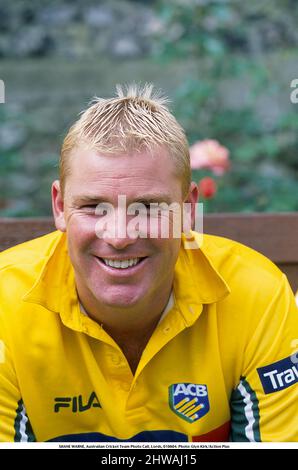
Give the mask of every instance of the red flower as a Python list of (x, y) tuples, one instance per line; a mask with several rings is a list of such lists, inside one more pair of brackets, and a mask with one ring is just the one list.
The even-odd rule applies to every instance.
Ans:
[(218, 175), (222, 175), (228, 170), (230, 166), (229, 155), (229, 150), (223, 146), (216, 140), (207, 139), (205, 140), (199, 141), (194, 144), (190, 147), (190, 151), (191, 169), (197, 169), (206, 168), (211, 170), (214, 174)]
[(207, 198), (205, 199), (211, 198), (216, 194), (217, 190), (217, 185), (214, 179), (210, 177), (204, 177), (198, 182), (198, 186), (199, 194), (205, 198)]

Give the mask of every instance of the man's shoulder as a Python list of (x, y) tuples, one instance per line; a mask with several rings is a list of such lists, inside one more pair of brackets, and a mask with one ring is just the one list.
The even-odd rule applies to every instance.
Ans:
[(263, 290), (267, 285), (270, 290), (278, 285), (281, 281), (282, 277), (282, 273), (278, 267), (268, 258), (254, 249), (236, 241), (222, 237), (211, 235), (204, 235), (201, 249), (211, 262), (215, 268), (224, 278), (230, 284), (235, 284), (242, 288), (249, 286), (251, 290), (253, 284), (261, 283)]
[[(270, 259), (253, 249), (236, 241), (220, 237), (206, 235), (201, 249), (217, 272), (225, 282), (229, 289), (230, 293), (219, 302), (218, 312), (225, 314), (219, 316), (221, 324), (227, 326), (241, 338), (240, 330), (243, 328), (251, 334), (257, 326), (270, 306), (279, 299), (286, 299), (290, 290), (285, 276), (281, 271)], [(284, 312), (283, 308), (278, 308), (276, 314), (282, 316)]]
[(61, 237), (61, 232), (55, 231), (48, 234), (42, 236), (22, 243), (9, 248), (5, 250), (0, 253), (0, 271), (9, 267), (20, 265), (27, 265), (34, 264), (40, 259), (44, 258), (48, 256), (60, 237)]
[(60, 239), (62, 234), (57, 231), (51, 233), (35, 239), (30, 240), (10, 248), (0, 253), (0, 295), (2, 300), (5, 299), (21, 298), (25, 291), (32, 286), (40, 274), (44, 265), (55, 248)]
[[(20, 336), (25, 335), (24, 331), (28, 331), (36, 328), (42, 327), (46, 315), (35, 315), (39, 310), (41, 303), (37, 292), (34, 302), (26, 301), (26, 296), (30, 294), (37, 284), (41, 286), (41, 291), (44, 291), (46, 300), (55, 298), (56, 290), (52, 288), (51, 284), (45, 277), (45, 267), (48, 271), (49, 266), (52, 262), (51, 273), (51, 278), (54, 283), (59, 276), (59, 271), (60, 267), (58, 262), (61, 256), (61, 249), (64, 250), (64, 244), (60, 244), (62, 233), (58, 232), (51, 233), (28, 241), (10, 248), (0, 253), (0, 335), (5, 335), (6, 341), (9, 336), (15, 342), (21, 341)], [(49, 315), (52, 312), (48, 310)]]

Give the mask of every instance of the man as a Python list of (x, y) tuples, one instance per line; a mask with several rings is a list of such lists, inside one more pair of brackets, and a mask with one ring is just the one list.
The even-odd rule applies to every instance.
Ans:
[[(298, 441), (297, 392), (298, 371), (297, 362), (298, 315), (293, 295), (286, 278), (268, 259), (241, 244), (222, 238), (204, 235), (202, 244), (199, 233), (191, 232), (193, 239), (189, 247), (189, 233), (174, 234), (177, 224), (174, 207), (188, 204), (193, 227), (198, 193), (196, 185), (191, 183), (188, 147), (184, 132), (166, 107), (165, 101), (152, 94), (152, 87), (147, 85), (142, 89), (132, 86), (125, 92), (119, 87), (116, 98), (96, 100), (81, 116), (66, 135), (61, 154), (60, 181), (53, 182), (52, 195), (54, 217), (58, 231), (7, 250), (1, 254), (0, 331), (2, 350), (0, 369), (0, 441), (19, 441)], [(168, 235), (163, 236), (162, 223), (168, 224)], [(130, 226), (135, 216), (139, 220), (135, 227)], [(124, 201), (125, 211), (118, 209)], [(161, 210), (150, 212), (157, 205)]]

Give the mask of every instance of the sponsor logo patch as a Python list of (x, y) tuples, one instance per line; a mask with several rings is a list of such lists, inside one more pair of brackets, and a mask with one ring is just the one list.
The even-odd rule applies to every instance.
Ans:
[(257, 369), (265, 394), (277, 392), (289, 387), (298, 382), (298, 364), (293, 363), (291, 356), (264, 367), (262, 367)]
[(82, 395), (71, 397), (58, 397), (54, 398), (55, 403), (54, 406), (54, 412), (57, 413), (61, 411), (61, 408), (70, 408), (73, 413), (82, 412), (89, 410), (91, 408), (101, 408), (101, 405), (94, 390), (84, 404), (84, 401)]
[(169, 405), (173, 412), (183, 419), (190, 423), (193, 423), (208, 413), (210, 407), (208, 395), (207, 385), (202, 384), (184, 383), (177, 383), (171, 385), (169, 388)]

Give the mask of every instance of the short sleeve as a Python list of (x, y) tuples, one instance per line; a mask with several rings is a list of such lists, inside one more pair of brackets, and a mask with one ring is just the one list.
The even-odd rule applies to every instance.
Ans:
[(230, 440), (235, 441), (244, 441), (285, 442), (298, 441), (298, 311), (293, 293), (285, 275), (283, 274), (278, 288), (269, 303), (246, 347), (243, 369), (238, 385), (233, 391), (231, 398), (231, 409), (232, 421)]
[(10, 350), (5, 337), (3, 329), (0, 321), (0, 442), (27, 442), (35, 440), (32, 430), (21, 395), (18, 385)]

